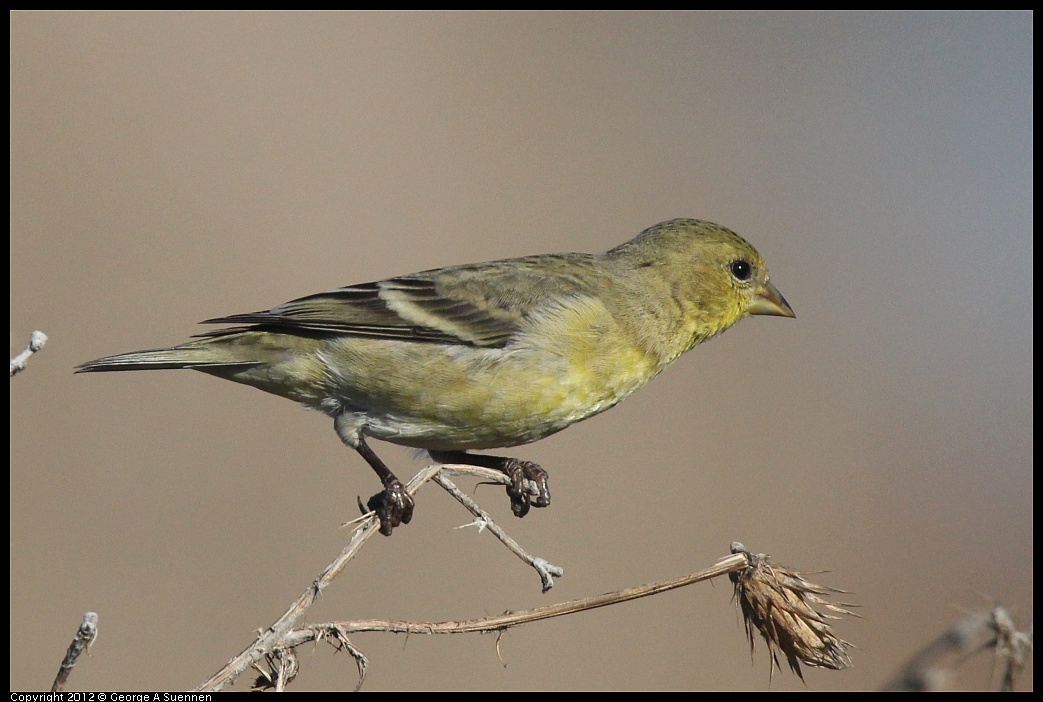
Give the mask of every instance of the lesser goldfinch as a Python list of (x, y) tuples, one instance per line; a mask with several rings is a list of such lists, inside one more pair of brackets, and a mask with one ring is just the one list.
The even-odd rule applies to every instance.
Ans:
[(367, 503), (378, 514), (383, 535), (411, 520), (414, 502), (399, 480), (366, 443), (366, 436), (428, 451), (434, 460), (496, 467), (512, 479), (507, 490), (516, 516), (550, 503), (546, 472), (533, 462), (468, 452), (530, 443), (608, 409), (637, 390), (690, 348), (720, 333), (747, 315), (796, 316), (773, 284), (760, 254), (736, 233), (716, 224), (693, 219), (674, 219), (653, 226), (627, 242), (601, 254), (547, 254), (435, 269), (302, 297), (265, 311), (217, 318), (204, 322), (236, 326), (206, 332), (176, 347), (109, 356), (79, 365), (76, 372), (190, 368), (286, 397), (332, 416), (338, 436), (368, 462), (385, 487)]

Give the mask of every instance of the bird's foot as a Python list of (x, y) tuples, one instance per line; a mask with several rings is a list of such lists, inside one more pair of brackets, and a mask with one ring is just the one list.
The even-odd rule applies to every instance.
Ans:
[(386, 536), (390, 536), (394, 528), (402, 524), (408, 524), (412, 518), (414, 506), (414, 501), (400, 481), (394, 479), (387, 484), (384, 490), (370, 498), (367, 503), (368, 510), (376, 513), (380, 521), (380, 533)]
[(507, 458), (500, 469), (509, 477), (511, 484), (506, 488), (511, 501), (512, 512), (518, 517), (524, 517), (532, 506), (540, 508), (548, 506), (550, 502), (550, 495), (548, 481), (548, 474), (542, 467), (535, 463), (512, 458)]

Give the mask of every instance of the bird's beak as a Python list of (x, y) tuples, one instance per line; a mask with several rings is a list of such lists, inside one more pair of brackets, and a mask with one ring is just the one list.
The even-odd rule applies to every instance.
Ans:
[(769, 282), (765, 282), (756, 292), (753, 304), (749, 307), (749, 315), (768, 315), (795, 318), (795, 313), (777, 288)]

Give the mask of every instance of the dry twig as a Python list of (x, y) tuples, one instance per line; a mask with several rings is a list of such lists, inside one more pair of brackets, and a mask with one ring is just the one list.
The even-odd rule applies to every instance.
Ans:
[[(285, 653), (293, 646), (286, 643), (295, 623), (377, 530), (380, 522), (372, 511), (353, 521), (356, 528), (347, 547), (313, 582), (276, 622), (259, 633), (254, 642), (231, 660), (220, 670), (199, 686), (195, 691), (217, 691), (236, 679), (251, 666), (257, 668), (260, 661), (266, 658), (269, 671), (261, 671), (264, 679), (258, 678), (256, 685), (263, 687), (284, 685), (293, 678), (287, 673)], [(506, 484), (507, 478), (501, 472), (465, 465), (432, 465), (422, 470), (409, 481), (406, 489), (413, 495), (420, 486), (444, 470), (462, 474), (476, 475), (484, 479)], [(486, 524), (513, 552), (540, 572), (546, 590), (546, 584), (551, 575), (561, 575), (561, 569), (548, 563), (544, 559), (529, 555), (511, 539), (476, 505)], [(337, 645), (352, 654), (359, 666), (361, 677), (365, 671), (365, 657), (344, 638)], [(467, 506), (469, 498), (457, 496), (462, 494), (447, 479), (443, 487)]]
[(446, 474), (465, 474), (480, 477), (488, 481), (506, 483), (510, 480), (502, 473), (491, 469), (464, 465), (458, 466), (453, 465), (445, 467), (434, 477), (434, 481), (447, 491), (475, 516), (479, 530), (487, 529), (513, 553), (536, 570), (540, 576), (543, 592), (550, 590), (554, 584), (553, 577), (563, 577), (564, 572), (562, 568), (549, 563), (545, 560), (527, 553), (472, 499), (456, 487)]
[[(260, 632), (254, 642), (194, 691), (218, 691), (252, 666), (262, 674), (254, 681), (254, 689), (283, 689), (296, 675), (300, 665), (292, 649), (310, 641), (328, 641), (338, 649), (350, 653), (359, 670), (359, 688), (364, 680), (367, 664), (366, 656), (349, 642), (349, 634), (366, 631), (436, 634), (502, 631), (515, 626), (641, 598), (731, 573), (752, 646), (754, 627), (765, 637), (772, 657), (772, 671), (778, 664), (776, 649), (783, 652), (797, 676), (802, 675), (798, 663), (838, 669), (851, 665), (846, 650), (852, 646), (834, 635), (826, 620), (838, 618), (816, 612), (812, 605), (821, 605), (840, 614), (852, 614), (841, 606), (830, 604), (823, 598), (832, 592), (842, 592), (807, 582), (799, 574), (769, 563), (768, 556), (749, 554), (740, 544), (733, 544), (733, 552), (708, 569), (677, 578), (536, 609), (467, 621), (417, 622), (394, 620), (365, 620), (338, 622), (293, 628), (298, 619), (378, 529), (379, 521), (372, 512), (352, 522), (357, 526), (347, 547), (275, 623)], [(526, 553), (469, 498), (439, 471), (463, 473), (502, 483), (507, 478), (494, 470), (456, 465), (432, 465), (419, 472), (406, 487), (413, 495), (423, 483), (433, 479), (469, 509), (483, 527), (487, 527), (510, 549), (539, 572), (545, 592), (562, 570)]]
[(10, 377), (14, 377), (18, 373), (26, 369), (28, 360), (32, 355), (41, 350), (49, 338), (42, 331), (32, 331), (29, 343), (25, 349), (10, 361)]
[[(1013, 617), (1005, 607), (997, 605), (989, 611), (968, 616), (916, 653), (884, 687), (885, 691), (934, 691), (944, 689), (951, 675), (951, 670), (977, 653), (988, 650), (993, 651), (998, 672), (995, 683), (996, 691), (1013, 691), (1016, 677), (1023, 667), (1026, 657), (1032, 649), (1033, 638), (1031, 624), (1026, 632), (1017, 631)], [(951, 654), (957, 661), (947, 666), (943, 659)]]
[(88, 611), (84, 615), (81, 623), (74, 638), (70, 644), (51, 688), (51, 692), (61, 692), (69, 677), (79, 657), (85, 650), (89, 652), (91, 646), (97, 637), (98, 631), (98, 615), (94, 612)]
[[(747, 608), (772, 611), (771, 625), (762, 630), (772, 652), (773, 668), (778, 665), (775, 648), (784, 651), (793, 669), (800, 677), (799, 661), (808, 665), (838, 669), (851, 665), (846, 650), (851, 645), (836, 637), (825, 620), (839, 618), (819, 614), (811, 608), (809, 602), (820, 604), (839, 613), (851, 614), (846, 609), (826, 603), (822, 598), (826, 593), (838, 591), (809, 583), (798, 574), (770, 564), (767, 556), (750, 554), (741, 547), (709, 568), (691, 574), (623, 590), (524, 611), (470, 620), (434, 622), (371, 619), (322, 623), (294, 629), (282, 642), (288, 648), (315, 641), (330, 641), (339, 648), (350, 645), (348, 637), (352, 633), (375, 632), (417, 634), (452, 634), (501, 632), (513, 627), (651, 596), (728, 574), (739, 582), (736, 586), (736, 595), (745, 612)], [(359, 665), (361, 686), (364, 676), (364, 658), (355, 648), (350, 649)], [(781, 596), (786, 604), (784, 616), (780, 616), (781, 603), (773, 599)], [(747, 631), (751, 636), (756, 623), (747, 618)], [(804, 637), (799, 646), (793, 643), (798, 637)], [(814, 637), (807, 636), (808, 629), (814, 631)]]

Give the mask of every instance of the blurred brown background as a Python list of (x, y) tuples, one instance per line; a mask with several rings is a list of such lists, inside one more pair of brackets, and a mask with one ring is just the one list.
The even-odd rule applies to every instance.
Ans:
[[(72, 367), (97, 356), (182, 342), (208, 317), (265, 308), (304, 294), (435, 266), (550, 251), (608, 249), (663, 219), (691, 215), (732, 226), (759, 248), (798, 319), (755, 318), (688, 355), (615, 410), (515, 453), (550, 469), (555, 504), (516, 521), (501, 490), (479, 489), (477, 496), (523, 545), (567, 570), (555, 589), (541, 596), (537, 578), (486, 534), (454, 529), (469, 517), (434, 485), (420, 493), (414, 523), (370, 544), (305, 618), (309, 622), (369, 617), (442, 620), (518, 610), (683, 574), (710, 564), (736, 539), (851, 591), (865, 620), (840, 622), (839, 634), (857, 645), (852, 671), (807, 671), (810, 690), (870, 689), (882, 683), (908, 654), (968, 612), (1001, 600), (1026, 621), (1033, 613), (1032, 14), (57, 13), (11, 14), (11, 351), (18, 352), (36, 327), (52, 340), (11, 385), (11, 688), (48, 688), (84, 610), (100, 612), (101, 638), (70, 680), (75, 690), (181, 689), (197, 685), (273, 621), (339, 551), (349, 534), (339, 527), (378, 486), (368, 466), (340, 444), (328, 419), (254, 390), (186, 371), (74, 377)], [(507, 632), (497, 659), (495, 637), (356, 636), (372, 663), (365, 689), (767, 689), (769, 663), (760, 644), (752, 663), (726, 581)], [(298, 689), (351, 689), (357, 678), (351, 659), (321, 646), (302, 650)], [(952, 687), (988, 687), (988, 657), (952, 681)], [(421, 465), (404, 449), (375, 445), (402, 476)], [(786, 671), (771, 689), (803, 689)]]

